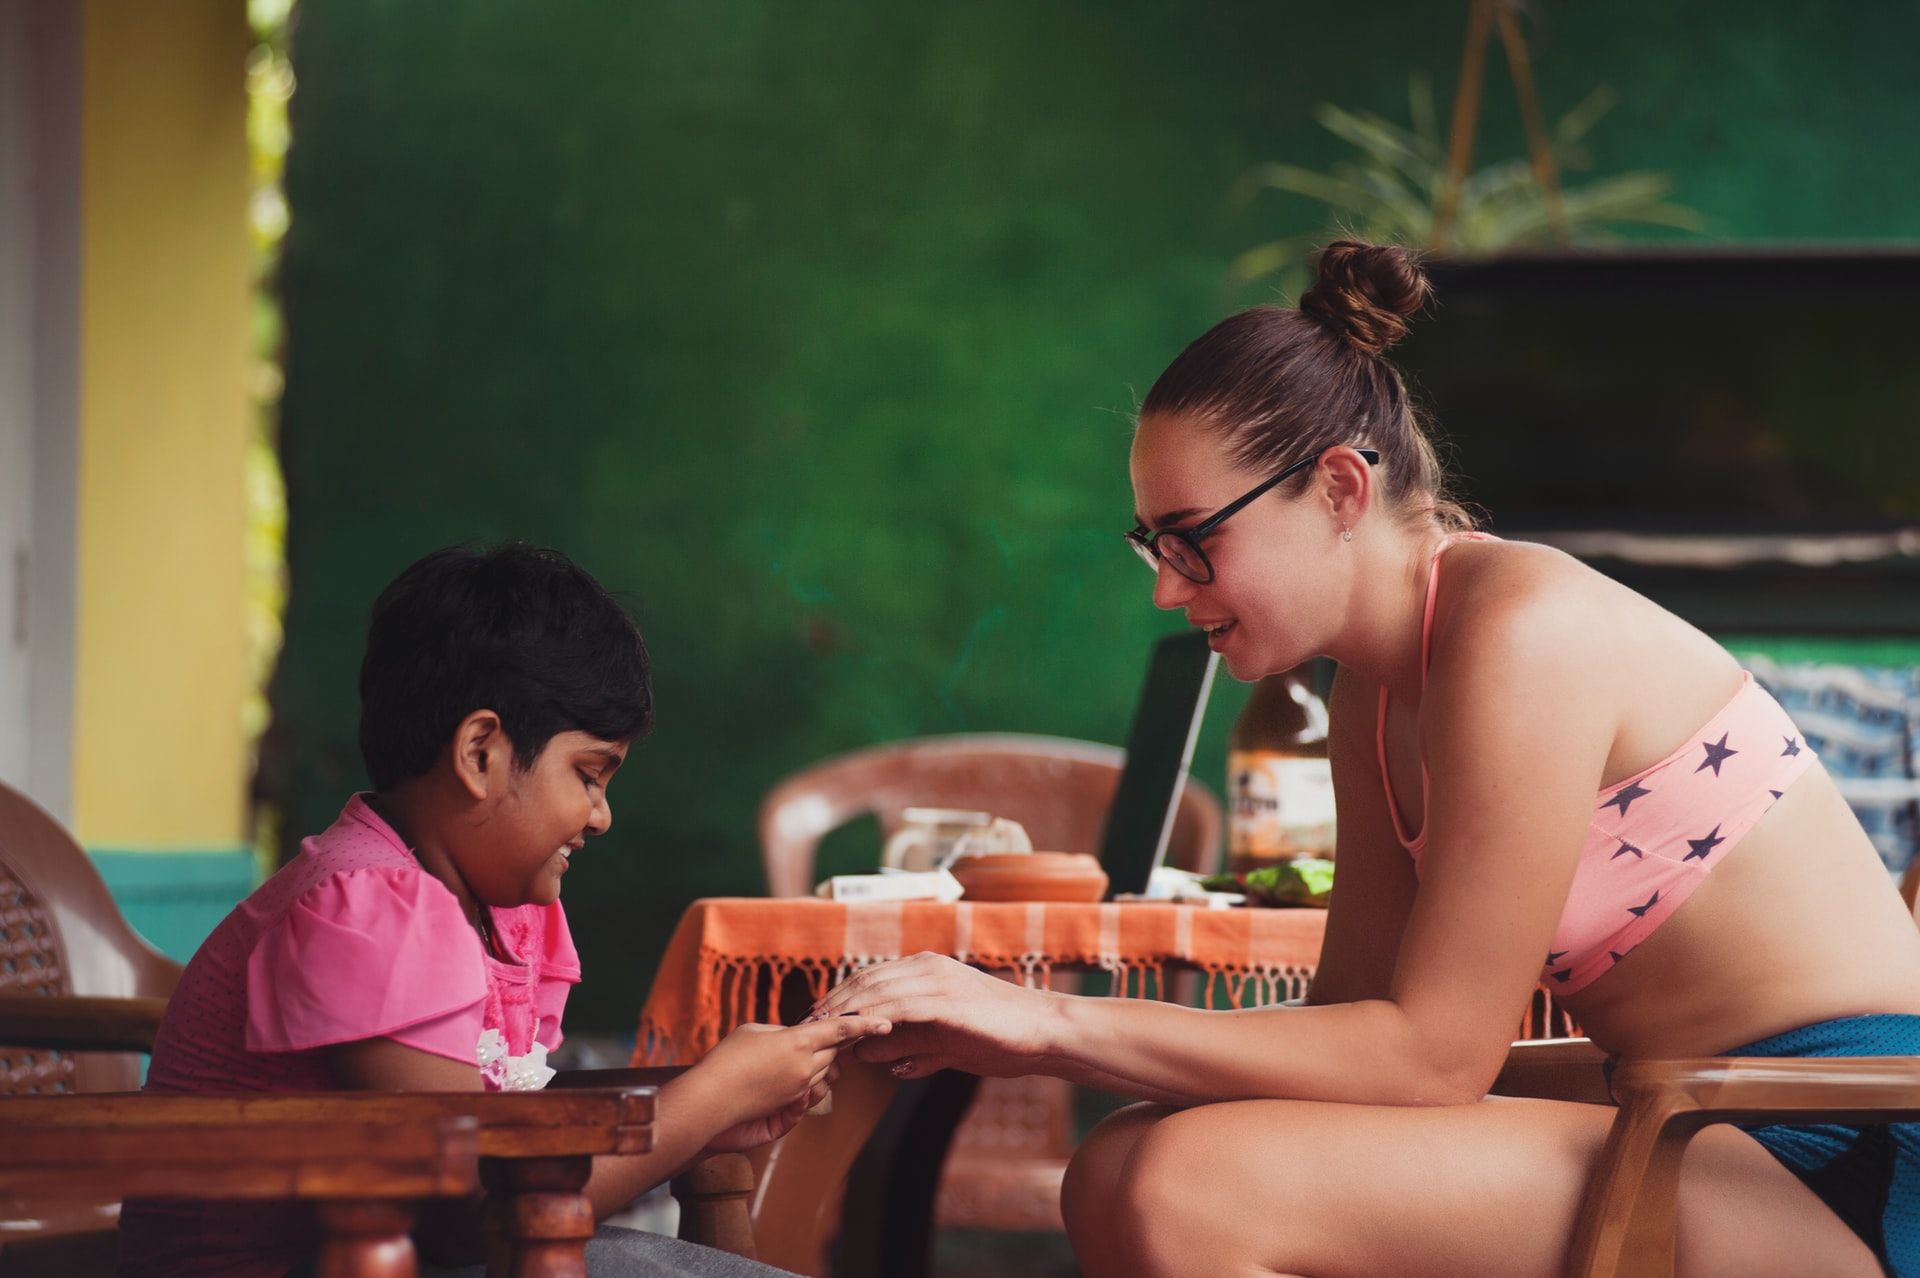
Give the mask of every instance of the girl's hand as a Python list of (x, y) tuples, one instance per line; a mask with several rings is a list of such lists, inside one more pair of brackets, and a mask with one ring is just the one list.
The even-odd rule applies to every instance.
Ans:
[(897, 1026), (891, 1035), (862, 1044), (854, 1053), (863, 1060), (889, 1063), (893, 1073), (901, 1078), (920, 1077), (947, 1067), (987, 1076), (1017, 1076), (1035, 1072), (1049, 1052), (1053, 1013), (1049, 995), (1021, 987), (946, 956), (924, 953), (869, 968), (835, 988), (815, 1006), (812, 1023), (828, 1023), (849, 1015), (880, 1018)]
[(841, 1069), (837, 1059), (829, 1067), (825, 1079), (804, 1097), (774, 1112), (740, 1122), (716, 1134), (703, 1150), (703, 1155), (732, 1152), (744, 1152), (779, 1139), (792, 1130), (806, 1113), (826, 1098)]
[(755, 1024), (743, 1025), (733, 1031), (688, 1073), (714, 1100), (707, 1112), (721, 1131), (714, 1141), (726, 1140), (729, 1148), (748, 1148), (784, 1134), (812, 1104), (818, 1103), (835, 1072), (838, 1051), (870, 1036), (885, 1036), (892, 1027), (883, 1019), (851, 1015), (787, 1028)]

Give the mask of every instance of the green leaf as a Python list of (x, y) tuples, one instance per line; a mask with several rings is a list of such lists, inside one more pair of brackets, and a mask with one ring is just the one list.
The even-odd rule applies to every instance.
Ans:
[(1444, 156), (1431, 83), (1424, 74), (1415, 73), (1409, 77), (1409, 113), (1414, 133), (1435, 156)]
[(1326, 103), (1319, 103), (1312, 109), (1316, 120), (1330, 132), (1355, 146), (1377, 166), (1397, 169), (1422, 185), (1430, 185), (1437, 171), (1443, 171), (1439, 158), (1430, 148), (1423, 147), (1418, 137), (1376, 116), (1348, 111)]
[(1617, 96), (1609, 86), (1602, 85), (1596, 88), (1560, 118), (1553, 130), (1552, 146), (1557, 149), (1562, 146), (1572, 147), (1606, 114), (1617, 104)]
[(1432, 205), (1416, 197), (1390, 173), (1375, 170), (1356, 174), (1356, 182), (1378, 200), (1378, 207), (1390, 216), (1383, 219), (1402, 228), (1408, 238), (1423, 240), (1431, 225)]
[(1281, 271), (1299, 260), (1304, 249), (1310, 247), (1316, 236), (1295, 236), (1272, 241), (1247, 250), (1236, 257), (1228, 268), (1228, 277), (1239, 287)]
[[(1357, 152), (1323, 173), (1277, 162), (1254, 167), (1233, 184), (1228, 202), (1242, 209), (1261, 191), (1271, 189), (1307, 197), (1326, 205), (1332, 225), (1365, 240), (1419, 245), (1431, 242), (1435, 212), (1445, 195), (1447, 179), (1440, 122), (1429, 79), (1416, 73), (1408, 82), (1409, 128), (1372, 113), (1320, 102), (1312, 108), (1315, 120)], [(1526, 159), (1512, 158), (1486, 164), (1463, 178), (1452, 228), (1453, 248), (1466, 252), (1493, 252), (1519, 245), (1542, 244), (1558, 238), (1548, 216), (1546, 196)], [(1562, 189), (1560, 206), (1568, 239), (1585, 244), (1609, 237), (1615, 224), (1657, 225), (1703, 233), (1707, 222), (1691, 209), (1669, 202), (1672, 180), (1658, 173), (1632, 172)], [(1590, 168), (1592, 160), (1580, 142), (1618, 102), (1611, 87), (1597, 86), (1552, 126), (1550, 154), (1560, 173)], [(1320, 237), (1296, 236), (1263, 244), (1236, 257), (1228, 277), (1244, 281), (1301, 270), (1306, 250)]]
[(1261, 190), (1272, 189), (1305, 196), (1337, 207), (1354, 205), (1370, 198), (1363, 189), (1336, 177), (1281, 163), (1266, 163), (1250, 169), (1237, 180), (1228, 195), (1229, 207), (1236, 212), (1244, 208)]

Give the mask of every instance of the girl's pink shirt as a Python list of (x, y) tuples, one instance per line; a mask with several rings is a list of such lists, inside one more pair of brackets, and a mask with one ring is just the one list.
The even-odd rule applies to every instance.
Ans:
[[(171, 999), (156, 1041), (145, 1090), (152, 1092), (315, 1091), (335, 1088), (324, 1048), (380, 1036), (478, 1068), (477, 1045), (484, 1030), (499, 1030), (510, 1056), (525, 1055), (536, 1040), (550, 1050), (562, 1042), (561, 1020), (569, 987), (580, 979), (579, 961), (559, 903), (490, 910), (496, 938), (519, 962), (505, 963), (488, 955), (452, 892), (419, 865), (395, 831), (356, 794), (328, 830), (303, 842), (300, 854), (234, 909), (195, 953)], [(309, 1213), (281, 1203), (240, 1207), (152, 1201), (127, 1204), (121, 1224), (121, 1271), (134, 1276), (222, 1274), (251, 1278), (283, 1274), (317, 1245)]]

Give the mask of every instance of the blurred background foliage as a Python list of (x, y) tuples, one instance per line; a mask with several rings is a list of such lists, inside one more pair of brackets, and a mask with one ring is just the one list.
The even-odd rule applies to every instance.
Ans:
[[(1311, 114), (1322, 129), (1352, 146), (1357, 154), (1322, 172), (1275, 160), (1256, 165), (1235, 181), (1227, 199), (1230, 211), (1246, 210), (1265, 190), (1297, 195), (1326, 205), (1326, 223), (1314, 232), (1284, 236), (1244, 251), (1228, 266), (1227, 289), (1236, 297), (1251, 283), (1266, 281), (1293, 297), (1309, 282), (1313, 247), (1339, 235), (1424, 249), (1435, 241), (1436, 217), (1448, 185), (1447, 152), (1429, 78), (1416, 74), (1408, 83), (1409, 126), (1403, 126), (1377, 114), (1317, 102)], [(1674, 181), (1665, 173), (1638, 171), (1596, 178), (1561, 190), (1558, 224), (1548, 196), (1526, 157), (1514, 157), (1484, 165), (1464, 177), (1448, 240), (1450, 253), (1479, 254), (1562, 243), (1579, 247), (1622, 242), (1619, 227), (1635, 224), (1689, 231), (1706, 229), (1698, 213), (1669, 201)], [(1594, 161), (1583, 143), (1592, 127), (1617, 104), (1617, 95), (1605, 85), (1582, 97), (1552, 128), (1547, 149), (1562, 178), (1589, 170)]]
[[(278, 412), (284, 385), (281, 364), (283, 326), (278, 269), (289, 214), (281, 182), (290, 138), (287, 106), (295, 89), (287, 39), (293, 0), (248, 0), (248, 20), (253, 39), (247, 62), (247, 134), (250, 184), (248, 227), (254, 258), (255, 285), (251, 305), (251, 388), (254, 410), (245, 456), (245, 621), (251, 692), (243, 705), (243, 731), (255, 754), (271, 719), (267, 687), (282, 647), (287, 593), (286, 550), (287, 506), (279, 456)], [(251, 808), (252, 843), (265, 871), (277, 864), (280, 852), (280, 803), (256, 799)]]
[[(522, 537), (563, 547), (633, 605), (656, 659), (659, 725), (613, 786), (615, 824), (569, 875), (568, 903), (589, 975), (569, 1014), (580, 1029), (627, 1029), (674, 919), (694, 896), (760, 891), (753, 813), (769, 784), (817, 758), (877, 741), (939, 731), (1016, 730), (1121, 741), (1152, 639), (1180, 622), (1151, 608), (1148, 578), (1119, 540), (1132, 515), (1125, 461), (1134, 404), (1169, 358), (1222, 313), (1221, 280), (1249, 245), (1322, 233), (1327, 203), (1282, 189), (1237, 215), (1223, 209), (1233, 183), (1261, 163), (1324, 175), (1353, 162), (1352, 142), (1315, 123), (1315, 104), (1338, 102), (1351, 121), (1398, 114), (1412, 73), (1432, 73), (1444, 100), (1466, 7), (1393, 0), (1354, 8), (1230, 0), (1198, 6), (1118, 0), (916, 6), (764, 0), (584, 0), (536, 9), (503, 0), (437, 6), (333, 0), (297, 12), (282, 288), (287, 320), (280, 442), (287, 484), (290, 597), (261, 779), (293, 839), (323, 827), (363, 779), (354, 746), (356, 664), (373, 594), (419, 553), (456, 539)], [(1596, 174), (1669, 173), (1672, 200), (1725, 239), (1920, 239), (1910, 59), (1911, 5), (1814, 8), (1782, 0), (1624, 0), (1608, 5), (1542, 4), (1529, 33), (1547, 117), (1575, 123), (1595, 83), (1620, 95), (1604, 125), (1577, 138)], [(1479, 155), (1525, 153), (1499, 66), (1490, 68)], [(1246, 689), (1221, 681), (1195, 771), (1218, 786), (1226, 732)], [(830, 843), (824, 869), (856, 869), (879, 845), (869, 829)], [(1630, 241), (1700, 239), (1662, 219), (1617, 227)], [(1265, 280), (1234, 292), (1236, 304), (1274, 296)]]

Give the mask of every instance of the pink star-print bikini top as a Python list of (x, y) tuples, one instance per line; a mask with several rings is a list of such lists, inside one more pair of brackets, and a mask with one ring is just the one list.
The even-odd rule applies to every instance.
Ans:
[[(1599, 791), (1568, 898), (1541, 971), (1540, 986), (1558, 995), (1575, 993), (1603, 975), (1668, 919), (1816, 757), (1782, 707), (1744, 670), (1740, 687), (1726, 705), (1661, 762)], [(1409, 834), (1387, 780), (1386, 731), (1388, 692), (1383, 685), (1379, 697), (1377, 748), (1387, 807), (1397, 835), (1419, 872), (1428, 831)], [(1485, 534), (1466, 533), (1447, 540), (1433, 555), (1426, 593), (1422, 637), (1422, 679), (1430, 661), (1430, 644), (1441, 557), (1456, 540), (1494, 540)], [(1422, 807), (1428, 793), (1428, 772), (1421, 760)]]

